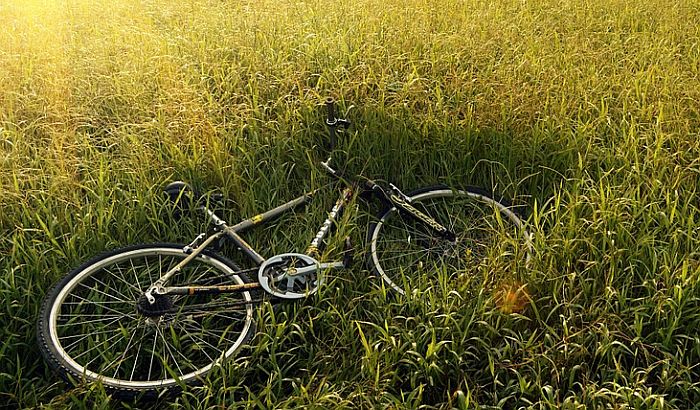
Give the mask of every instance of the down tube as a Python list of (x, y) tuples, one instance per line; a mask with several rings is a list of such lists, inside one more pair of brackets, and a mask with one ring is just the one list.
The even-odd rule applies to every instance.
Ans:
[(327, 218), (307, 249), (305, 253), (310, 256), (316, 258), (319, 256), (323, 240), (328, 233), (330, 229), (337, 217), (342, 211), (344, 207), (352, 196), (353, 192), (351, 187), (346, 187), (330, 212)]

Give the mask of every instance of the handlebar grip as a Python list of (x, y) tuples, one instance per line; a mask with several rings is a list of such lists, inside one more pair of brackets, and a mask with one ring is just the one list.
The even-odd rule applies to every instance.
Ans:
[(335, 112), (335, 101), (332, 96), (325, 99), (325, 104), (327, 108), (327, 124), (330, 125), (334, 125), (336, 121)]

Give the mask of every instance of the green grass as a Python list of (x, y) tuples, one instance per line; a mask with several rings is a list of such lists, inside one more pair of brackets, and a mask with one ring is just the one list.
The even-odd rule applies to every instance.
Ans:
[[(0, 402), (13, 407), (89, 407), (106, 402), (105, 392), (97, 385), (67, 386), (50, 372), (38, 353), (35, 325), (41, 299), (53, 283), (82, 261), (107, 249), (138, 242), (187, 241), (204, 225), (200, 218), (176, 227), (165, 215), (161, 188), (172, 179), (186, 179), (201, 189), (225, 192), (229, 221), (250, 216), (325, 182), (317, 163), (324, 134), (320, 104), (327, 95), (337, 96), (355, 124), (345, 142), (347, 170), (392, 181), (407, 189), (437, 182), (484, 186), (529, 205), (537, 255), (528, 271), (493, 273), (495, 279), (464, 293), (439, 286), (412, 300), (387, 296), (362, 265), (340, 275), (313, 298), (261, 314), (260, 331), (250, 353), (214, 372), (203, 385), (158, 405), (178, 407), (386, 407), (611, 408), (688, 409), (700, 402), (700, 63), (700, 3), (696, 0), (661, 1), (483, 0), (233, 1), (91, 1), (30, 0), (0, 3), (0, 341)], [(292, 228), (265, 227), (250, 239), (268, 255), (301, 247), (313, 236), (303, 215), (289, 217)], [(497, 308), (496, 283), (512, 281), (526, 283), (531, 300), (524, 312), (507, 314)], [(351, 233), (361, 239), (363, 226), (351, 224)], [(323, 219), (321, 209), (309, 218)]]

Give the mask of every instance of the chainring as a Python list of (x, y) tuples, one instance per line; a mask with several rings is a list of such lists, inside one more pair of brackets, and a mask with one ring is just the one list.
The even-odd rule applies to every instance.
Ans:
[[(320, 263), (316, 260), (308, 255), (293, 253), (286, 253), (273, 256), (264, 262), (260, 267), (258, 271), (258, 279), (263, 289), (269, 293), (280, 298), (289, 299), (299, 299), (310, 295), (316, 292), (324, 280), (319, 274), (320, 270)], [(303, 268), (309, 268), (307, 272), (298, 272)]]

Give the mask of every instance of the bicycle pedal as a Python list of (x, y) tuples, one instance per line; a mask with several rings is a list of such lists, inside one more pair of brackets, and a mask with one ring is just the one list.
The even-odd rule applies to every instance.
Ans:
[(346, 237), (345, 239), (343, 262), (343, 267), (345, 268), (349, 268), (352, 264), (354, 257), (354, 249), (351, 242), (350, 237)]

